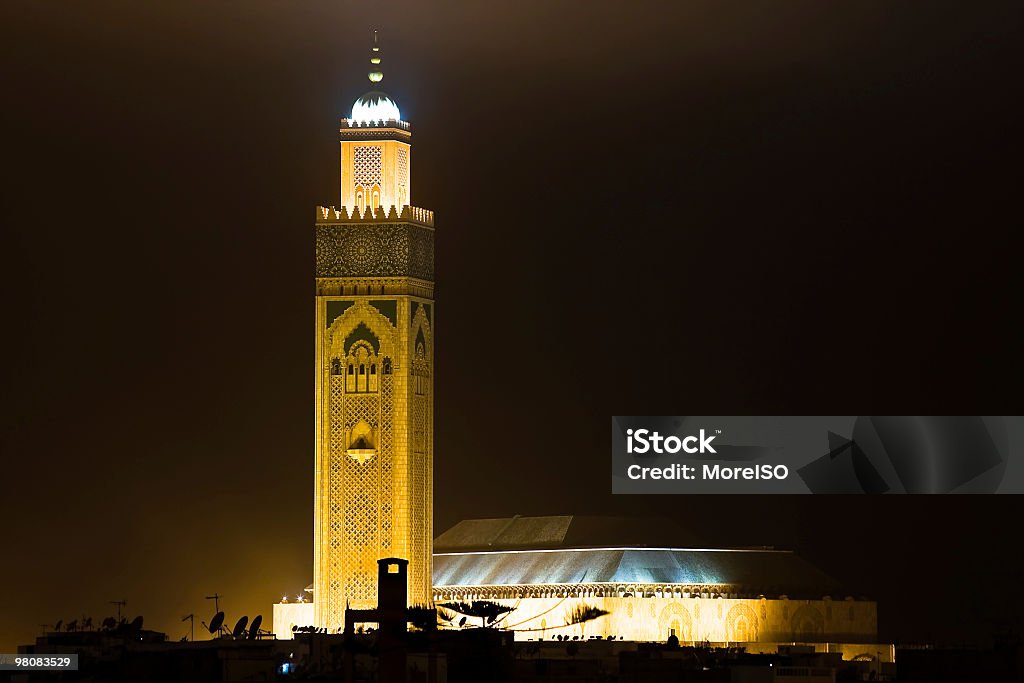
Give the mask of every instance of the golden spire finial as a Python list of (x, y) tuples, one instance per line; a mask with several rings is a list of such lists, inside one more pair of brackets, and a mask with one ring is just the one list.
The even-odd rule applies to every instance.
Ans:
[(373, 46), (371, 50), (370, 64), (375, 68), (369, 72), (368, 75), (369, 80), (373, 83), (378, 83), (383, 79), (383, 74), (379, 66), (381, 62), (380, 55), (380, 49), (378, 46), (378, 31), (374, 28), (373, 35)]

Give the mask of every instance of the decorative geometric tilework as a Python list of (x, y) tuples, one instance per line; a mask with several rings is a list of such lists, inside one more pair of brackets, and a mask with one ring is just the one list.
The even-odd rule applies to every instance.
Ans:
[(406, 223), (377, 223), (350, 225), (316, 225), (316, 277), (385, 277), (408, 276), (426, 280), (433, 280), (434, 268), (433, 233), (428, 229)]

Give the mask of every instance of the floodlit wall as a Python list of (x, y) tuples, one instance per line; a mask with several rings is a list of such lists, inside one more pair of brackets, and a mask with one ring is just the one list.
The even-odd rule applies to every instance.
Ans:
[[(517, 608), (498, 625), (514, 628), (518, 640), (550, 638), (560, 635), (587, 637), (598, 636), (640, 641), (664, 641), (673, 634), (682, 642), (870, 642), (877, 638), (877, 603), (870, 601), (797, 600), (781, 599), (715, 599), (672, 597), (552, 597), (496, 601)], [(569, 614), (581, 604), (606, 610), (609, 614), (579, 625), (566, 626)]]
[[(817, 643), (823, 652), (838, 651), (847, 659), (871, 655), (891, 662), (890, 645), (870, 645), (877, 637), (877, 611), (875, 602), (862, 600), (714, 599), (667, 597), (591, 597), (587, 598), (534, 598), (495, 601), (517, 608), (495, 626), (514, 629), (517, 640), (552, 639), (559, 635), (572, 637), (613, 636), (622, 640), (663, 642), (675, 633), (681, 644), (761, 643), (772, 653), (780, 643)], [(273, 606), (273, 631), (278, 639), (291, 639), (293, 626), (313, 625), (313, 603), (278, 603)], [(606, 610), (609, 614), (579, 625), (566, 626), (569, 614), (581, 604)], [(478, 627), (478, 619), (467, 619), (466, 627)], [(748, 651), (759, 652), (763, 650), (748, 646)], [(866, 645), (850, 645), (846, 643), (870, 643)]]
[(316, 215), (316, 427), (314, 531), (314, 625), (332, 632), (343, 626), (345, 609), (370, 609), (377, 605), (377, 561), (388, 556), (409, 559), (409, 604), (430, 604), (432, 568), (433, 384), (433, 230), (426, 222), (429, 212), (405, 206), (400, 220), (394, 210), (348, 214), (346, 210), (320, 209)]
[(313, 626), (314, 615), (312, 602), (295, 602), (293, 603), (277, 603), (273, 605), (272, 631), (277, 639), (289, 639), (293, 638), (292, 627)]

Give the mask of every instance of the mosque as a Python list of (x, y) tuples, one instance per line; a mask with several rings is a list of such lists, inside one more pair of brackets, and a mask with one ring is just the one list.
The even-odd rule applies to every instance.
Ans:
[[(370, 609), (377, 604), (377, 560), (388, 557), (407, 558), (410, 605), (489, 599), (515, 608), (498, 626), (515, 631), (517, 639), (606, 636), (630, 640), (730, 643), (874, 643), (877, 634), (875, 602), (840, 595), (837, 584), (792, 552), (766, 548), (714, 548), (694, 538), (651, 539), (652, 526), (621, 519), (562, 516), (466, 520), (433, 537), (434, 352), (434, 215), (411, 202), (411, 129), (392, 98), (378, 89), (382, 80), (381, 55), (375, 35), (368, 76), (374, 88), (354, 102), (350, 117), (340, 120), (340, 208), (318, 207), (315, 214), (315, 558), (310, 598), (274, 604), (272, 625), (278, 638), (290, 638), (295, 626), (315, 626), (334, 633), (343, 627), (346, 609)], [(579, 606), (600, 608), (609, 614), (585, 623), (569, 625), (568, 615)], [(874, 656), (874, 646), (835, 645), (853, 657), (861, 647)]]

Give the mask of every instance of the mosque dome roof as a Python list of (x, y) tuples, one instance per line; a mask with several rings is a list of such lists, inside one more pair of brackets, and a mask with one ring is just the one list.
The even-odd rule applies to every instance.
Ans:
[(401, 120), (401, 115), (397, 104), (386, 93), (379, 91), (370, 91), (359, 97), (353, 105), (350, 118), (353, 122), (362, 123), (373, 123), (381, 121)]

